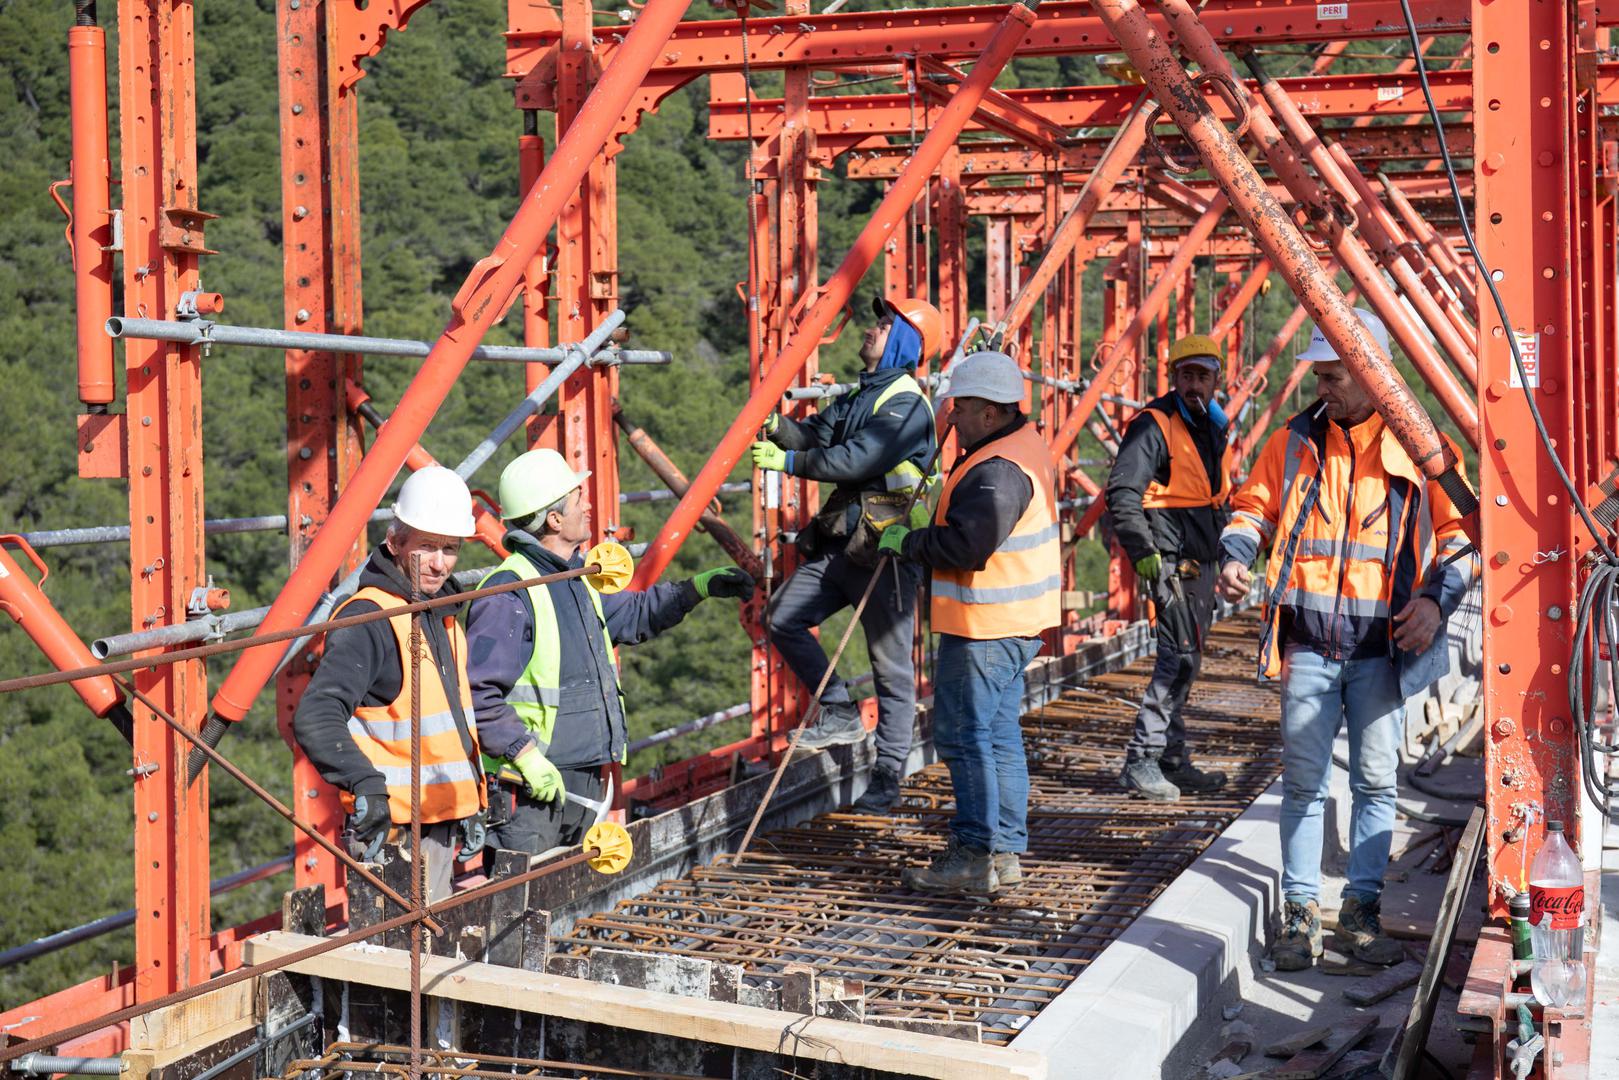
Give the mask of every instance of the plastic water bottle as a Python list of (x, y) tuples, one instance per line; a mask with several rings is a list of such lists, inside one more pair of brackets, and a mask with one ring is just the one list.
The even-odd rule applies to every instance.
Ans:
[(1543, 1006), (1561, 1008), (1583, 1001), (1586, 980), (1583, 956), (1584, 910), (1583, 875), (1579, 861), (1565, 839), (1562, 821), (1548, 821), (1545, 840), (1531, 867), (1529, 890), (1531, 911), (1529, 917), (1534, 948), (1534, 963), (1530, 974), (1534, 996)]

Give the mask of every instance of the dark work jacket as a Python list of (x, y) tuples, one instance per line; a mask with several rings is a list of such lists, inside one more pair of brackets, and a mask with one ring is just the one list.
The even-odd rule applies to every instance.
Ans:
[[(1005, 458), (991, 457), (979, 462), (955, 484), (945, 520), (908, 533), (901, 548), (904, 559), (936, 569), (982, 570), (998, 547), (1006, 540), (1033, 498), (1033, 484), (1020, 467)], [(986, 445), (1014, 433), (1028, 422), (1021, 414), (1013, 422), (970, 447), (964, 448), (956, 459), (958, 465)]]
[(1114, 531), (1132, 564), (1157, 552), (1170, 562), (1191, 558), (1205, 563), (1215, 561), (1227, 514), (1223, 506), (1145, 509), (1141, 502), (1149, 483), (1167, 484), (1170, 479), (1169, 447), (1156, 420), (1143, 414), (1149, 409), (1171, 416), (1178, 410), (1188, 426), (1215, 494), (1222, 497), (1221, 462), (1226, 450), (1227, 429), (1212, 422), (1209, 417), (1181, 407), (1178, 394), (1171, 393), (1150, 401), (1128, 426), (1105, 487), (1105, 496)]
[[(386, 705), (397, 699), (402, 687), (402, 660), (390, 620), (380, 620), (327, 632), (323, 656), (295, 711), (292, 729), (299, 744), (326, 782), (353, 794), (387, 794), (383, 776), (357, 746), (347, 726), (357, 707)], [(464, 725), (463, 746), (472, 756), (471, 718), (461, 715), (460, 679), (442, 618), (458, 609), (453, 605), (413, 615), (423, 632), (425, 646), (439, 672), (445, 694), (458, 721)], [(412, 595), (408, 583), (384, 545), (373, 552), (362, 569), (358, 587), (376, 587), (412, 602), (425, 598)], [(359, 599), (342, 607), (343, 618), (378, 611), (376, 603)], [(436, 596), (453, 595), (461, 591), (451, 577)]]
[[(801, 422), (784, 416), (770, 440), (789, 452), (786, 471), (792, 475), (836, 485), (837, 491), (851, 497), (862, 491), (885, 491), (884, 474), (907, 460), (925, 472), (930, 465), (936, 444), (933, 415), (922, 397), (913, 393), (896, 395), (874, 412), (874, 403), (894, 381), (915, 371), (897, 368), (859, 374), (858, 389), (834, 400), (832, 404)], [(857, 498), (849, 505), (849, 525), (858, 513)]]
[[(619, 759), (628, 737), (615, 667), (602, 639), (601, 625), (583, 580), (574, 579), (548, 584), (561, 642), (561, 701), (546, 756), (557, 768), (594, 768)], [(469, 674), (479, 737), (485, 754), (513, 760), (534, 738), (505, 698), (528, 663), (533, 648), (534, 616), (527, 589), (477, 599), (470, 607), (467, 625)], [(678, 624), (701, 599), (690, 581), (658, 584), (643, 592), (625, 591), (600, 596), (607, 629), (614, 645), (639, 644)], [(578, 555), (567, 562), (539, 545), (529, 533), (513, 529), (504, 537), (508, 550), (522, 554), (543, 574), (557, 573), (583, 565)], [(499, 571), (484, 584), (495, 585), (518, 580), (511, 571)]]

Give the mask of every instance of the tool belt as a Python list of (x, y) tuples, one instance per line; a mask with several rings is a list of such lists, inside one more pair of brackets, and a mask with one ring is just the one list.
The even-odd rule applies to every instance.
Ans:
[[(878, 563), (878, 544), (884, 530), (893, 525), (910, 523), (914, 528), (918, 523), (918, 512), (912, 512), (908, 523), (906, 511), (911, 501), (911, 492), (865, 491), (857, 492), (835, 491), (807, 528), (799, 532), (797, 544), (805, 558), (814, 558), (840, 550), (858, 567), (873, 569)], [(920, 524), (926, 524), (927, 503), (918, 499), (916, 510), (922, 515)], [(851, 514), (851, 508), (857, 505), (858, 515)]]

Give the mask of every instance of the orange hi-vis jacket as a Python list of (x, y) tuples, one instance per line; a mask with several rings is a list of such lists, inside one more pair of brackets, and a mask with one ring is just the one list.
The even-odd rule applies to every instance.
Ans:
[(945, 521), (956, 484), (982, 461), (999, 457), (1017, 466), (1031, 481), (1033, 496), (1007, 538), (996, 548), (982, 570), (933, 569), (931, 618), (934, 631), (977, 640), (1036, 636), (1061, 622), (1062, 574), (1055, 488), (1055, 468), (1047, 445), (1032, 425), (1026, 424), (1008, 436), (990, 440), (952, 470), (945, 483), (934, 520)]
[[(1393, 643), (1394, 617), (1415, 597), (1432, 598), (1448, 618), (1466, 593), (1472, 574), (1472, 561), (1443, 562), (1467, 547), (1458, 510), (1436, 482), (1427, 482), (1377, 414), (1350, 429), (1306, 411), (1269, 437), (1248, 479), (1232, 498), (1232, 519), (1221, 536), (1222, 559), (1250, 564), (1264, 546), (1271, 544), (1265, 587), (1265, 621), (1258, 658), (1261, 678), (1278, 677), (1288, 641), (1300, 642), (1330, 658), (1348, 659), (1361, 644), (1395, 660), (1406, 696), (1419, 691), (1449, 670), (1445, 633), (1437, 634), (1431, 647), (1418, 657), (1403, 653)], [(1455, 443), (1446, 439), (1459, 461)]]
[(1229, 472), (1223, 460), (1219, 491), (1214, 490), (1199, 450), (1185, 421), (1177, 411), (1172, 414), (1153, 409), (1142, 409), (1144, 413), (1158, 424), (1169, 452), (1170, 476), (1167, 486), (1152, 480), (1142, 495), (1143, 509), (1183, 509), (1215, 506), (1222, 502), (1229, 485)]
[[(387, 786), (392, 819), (397, 825), (410, 823), (412, 690), (419, 677), (421, 749), (421, 820), (425, 824), (458, 820), (472, 816), (487, 805), (478, 752), (470, 684), (466, 670), (466, 639), (454, 614), (443, 617), (459, 677), (462, 710), (474, 748), (469, 756), (424, 636), (420, 673), (411, 662), (411, 616), (408, 612), (387, 619), (398, 645), (402, 676), (399, 694), (387, 706), (357, 706), (347, 728), (359, 749), (381, 773)], [(405, 606), (405, 600), (378, 587), (368, 587), (358, 590), (344, 605), (366, 599), (387, 610)]]

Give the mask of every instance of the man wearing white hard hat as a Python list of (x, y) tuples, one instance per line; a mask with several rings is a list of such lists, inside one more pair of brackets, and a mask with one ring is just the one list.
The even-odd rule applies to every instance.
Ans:
[(1006, 353), (985, 351), (967, 356), (949, 372), (949, 384), (940, 396), (951, 400), (949, 418), (962, 449), (946, 480), (932, 525), (914, 530), (898, 524), (884, 531), (879, 550), (932, 570), (932, 629), (940, 635), (934, 679), (934, 742), (950, 769), (956, 804), (947, 849), (927, 866), (906, 869), (902, 881), (917, 891), (982, 895), (1018, 885), (1022, 878), (1018, 857), (1027, 847), (1028, 772), (1020, 725), (1025, 669), (1040, 649), (1042, 632), (1059, 624), (1062, 581), (1054, 463), (1046, 443), (1020, 410), (1027, 393), (1020, 368)]
[[(707, 570), (686, 581), (655, 584), (649, 590), (602, 593), (586, 578), (574, 578), (481, 598), (471, 605), (467, 627), (474, 708), (490, 781), (490, 834), (493, 847), (538, 854), (560, 844), (578, 844), (586, 829), (605, 814), (611, 796), (604, 770), (625, 761), (628, 734), (613, 647), (644, 642), (679, 623), (698, 603), (710, 596), (746, 599), (753, 593), (753, 578), (734, 566)], [(499, 484), (500, 513), (510, 528), (503, 540), (511, 555), (480, 583), (485, 587), (562, 572), (581, 566), (580, 550), (592, 537), (590, 500), (582, 485), (589, 472), (575, 472), (557, 450), (537, 449), (518, 456), (502, 473)]]
[[(1350, 855), (1336, 933), (1338, 948), (1364, 962), (1392, 965), (1404, 957), (1400, 944), (1381, 932), (1380, 897), (1390, 851), (1405, 700), (1447, 673), (1446, 621), (1466, 595), (1471, 565), (1447, 560), (1467, 549), (1460, 513), (1438, 484), (1426, 480), (1376, 413), (1374, 402), (1318, 327), (1298, 359), (1314, 363), (1319, 400), (1269, 437), (1247, 481), (1232, 497), (1232, 518), (1221, 537), (1220, 593), (1233, 603), (1246, 596), (1252, 583), (1250, 567), (1269, 545), (1258, 667), (1261, 679), (1281, 679), (1284, 786), (1281, 819), (1284, 909), (1271, 955), (1279, 970), (1308, 969), (1323, 951), (1319, 893), (1324, 811), (1336, 734), (1347, 723), (1350, 752)], [(1373, 312), (1354, 311), (1385, 356), (1389, 347), (1387, 330)]]
[[(296, 740), (326, 781), (338, 788), (349, 819), (344, 835), (353, 854), (374, 860), (392, 828), (409, 826), (411, 811), (412, 698), (419, 687), (421, 762), (420, 804), (429, 902), (448, 896), (456, 844), (471, 850), (482, 848), (486, 795), (466, 667), (467, 643), (457, 619), (458, 604), (329, 631), (323, 656), (294, 714), (293, 728)], [(355, 594), (334, 612), (334, 619), (388, 609), (459, 592), (452, 576), (462, 541), (475, 533), (471, 495), (465, 483), (450, 469), (432, 466), (413, 473), (401, 487), (384, 543), (367, 559)], [(421, 632), (420, 666), (411, 662), (412, 621)]]

